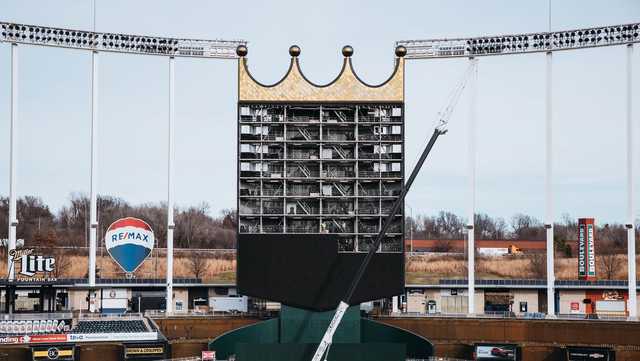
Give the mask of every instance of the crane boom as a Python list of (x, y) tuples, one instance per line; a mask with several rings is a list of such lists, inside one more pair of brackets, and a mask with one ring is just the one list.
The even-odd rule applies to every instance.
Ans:
[(453, 91), (450, 96), (447, 104), (442, 111), (438, 113), (438, 122), (431, 136), (411, 174), (395, 202), (391, 211), (387, 216), (380, 231), (361, 264), (345, 296), (339, 304), (333, 317), (311, 361), (322, 361), (323, 356), (326, 356), (328, 349), (332, 343), (333, 336), (339, 326), (344, 315), (350, 304), (352, 298), (370, 262), (380, 245), (397, 212), (403, 204), (404, 199), (439, 136), (447, 132), (446, 126), (469, 79), (476, 69), (476, 62), (471, 62), (463, 77), (462, 81)]

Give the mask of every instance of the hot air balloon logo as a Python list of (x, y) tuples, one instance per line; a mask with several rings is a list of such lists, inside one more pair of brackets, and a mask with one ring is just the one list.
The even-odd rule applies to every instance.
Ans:
[(154, 233), (150, 226), (145, 222), (139, 219), (132, 217), (127, 217), (115, 221), (108, 227), (105, 237), (105, 244), (107, 251), (115, 262), (127, 273), (133, 273), (151, 253), (155, 243)]

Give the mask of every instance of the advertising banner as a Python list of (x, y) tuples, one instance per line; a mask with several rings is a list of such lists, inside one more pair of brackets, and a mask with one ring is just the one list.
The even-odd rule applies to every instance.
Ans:
[(142, 332), (140, 333), (101, 333), (79, 334), (68, 334), (67, 342), (92, 342), (115, 341), (146, 341), (157, 340), (158, 336), (157, 332)]
[(475, 348), (475, 352), (476, 360), (481, 361), (489, 360), (492, 361), (515, 361), (517, 354), (517, 346), (509, 344), (476, 344)]
[(151, 343), (147, 344), (129, 344), (125, 345), (124, 354), (124, 359), (133, 361), (142, 360), (153, 360), (164, 359), (165, 351), (164, 345), (160, 343)]
[(100, 333), (78, 334), (52, 334), (32, 335), (14, 336), (0, 337), (0, 345), (15, 344), (37, 344), (41, 343), (90, 342), (101, 342), (136, 341), (156, 341), (158, 338), (158, 332), (142, 332), (140, 333)]
[(595, 240), (595, 222), (593, 218), (580, 218), (578, 221), (578, 279), (587, 280), (595, 279), (596, 275)]
[(109, 254), (116, 263), (127, 273), (133, 273), (151, 253), (154, 247), (155, 241), (153, 230), (147, 223), (139, 219), (131, 217), (126, 217), (113, 222), (109, 227), (105, 235), (105, 246)]
[(71, 345), (57, 345), (55, 346), (42, 346), (32, 347), (32, 360), (35, 361), (57, 360), (60, 361), (71, 361), (75, 360), (75, 346)]
[(216, 361), (216, 358), (215, 351), (202, 351), (201, 356), (201, 360), (204, 361)]
[(22, 343), (22, 337), (18, 336), (8, 336), (6, 337), (0, 337), (0, 345), (17, 344)]
[(45, 334), (47, 335), (42, 335), (24, 336), (23, 343), (58, 343), (67, 342), (67, 334)]
[(615, 360), (615, 354), (613, 350), (606, 348), (577, 347), (570, 347), (566, 347), (567, 361), (588, 361), (592, 360), (607, 361), (611, 361)]
[(17, 248), (9, 251), (9, 256), (8, 260), (10, 269), (14, 270), (15, 274), (15, 281), (20, 282), (53, 282), (57, 279), (50, 277), (55, 270), (56, 260), (53, 256), (36, 254), (35, 250), (31, 248)]

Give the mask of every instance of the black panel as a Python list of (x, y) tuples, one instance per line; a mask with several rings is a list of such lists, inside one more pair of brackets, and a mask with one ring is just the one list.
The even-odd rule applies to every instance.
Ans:
[[(344, 295), (366, 254), (362, 253), (338, 253), (337, 240), (336, 235), (326, 234), (239, 234), (238, 251), (237, 283), (240, 294), (276, 301), (291, 306), (320, 311), (334, 309)], [(352, 304), (398, 295), (404, 292), (404, 255), (400, 253), (376, 253), (372, 259), (367, 271), (353, 297)]]
[[(333, 343), (328, 352), (328, 359), (335, 361), (379, 361), (404, 360), (406, 356), (406, 345), (399, 343)], [(257, 344), (237, 343), (236, 348), (238, 361), (306, 361), (311, 360), (319, 344), (304, 343), (292, 344)]]

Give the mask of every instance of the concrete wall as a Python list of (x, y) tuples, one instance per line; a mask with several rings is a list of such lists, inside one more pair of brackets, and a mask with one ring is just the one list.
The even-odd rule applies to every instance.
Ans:
[(168, 339), (177, 339), (184, 338), (192, 340), (210, 340), (226, 332), (234, 329), (261, 321), (262, 320), (256, 318), (236, 317), (221, 317), (186, 318), (158, 318), (154, 319), (160, 330)]
[[(188, 289), (184, 288), (174, 288), (173, 291), (174, 312), (179, 313), (187, 313), (189, 308)], [(177, 306), (181, 302), (182, 306), (180, 310)]]
[(514, 290), (513, 294), (514, 298), (513, 310), (517, 315), (521, 315), (520, 308), (520, 302), (527, 302), (527, 312), (539, 312), (538, 303), (538, 290)]
[(522, 361), (545, 361), (558, 360), (563, 346), (570, 345), (598, 346), (611, 345), (616, 352), (616, 361), (640, 361), (640, 323), (578, 320), (538, 320), (441, 318), (434, 317), (424, 318), (399, 317), (399, 318), (386, 317), (377, 319), (378, 321), (413, 332), (428, 339), (434, 343), (437, 356), (453, 357), (471, 359), (472, 349), (463, 346), (481, 342), (514, 343), (522, 346)]
[[(466, 313), (468, 309), (468, 294), (466, 289), (448, 289), (429, 289), (408, 293), (408, 312), (413, 313), (417, 312), (426, 313), (429, 301), (436, 301), (436, 313)], [(481, 289), (476, 289), (475, 296), (475, 301), (476, 313), (482, 313), (484, 309), (484, 291)]]
[[(586, 305), (582, 302), (586, 297), (586, 292), (583, 290), (559, 290), (559, 314), (586, 314)], [(571, 311), (571, 304), (577, 302), (579, 307), (579, 311)]]
[(476, 289), (475, 292), (475, 310), (476, 314), (480, 314), (484, 313), (485, 301), (484, 294), (484, 290), (482, 289)]
[[(88, 311), (88, 304), (86, 298), (89, 295), (88, 290), (78, 289), (69, 289), (68, 294), (69, 310), (77, 310)], [(95, 303), (96, 307), (100, 308), (100, 301), (96, 294)]]

